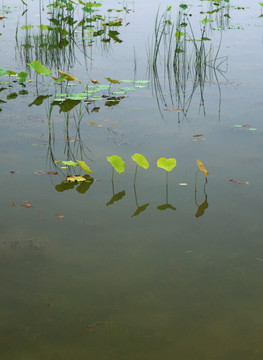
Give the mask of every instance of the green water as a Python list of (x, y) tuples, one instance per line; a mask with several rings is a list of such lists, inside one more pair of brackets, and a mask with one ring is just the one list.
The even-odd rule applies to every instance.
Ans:
[[(58, 68), (79, 78), (83, 83), (69, 88), (73, 92), (82, 92), (91, 77), (107, 85), (106, 77), (118, 80), (151, 80), (142, 88), (126, 92), (127, 96), (113, 106), (106, 105), (107, 99), (88, 104), (81, 102), (70, 111), (64, 112), (51, 102), (62, 89), (54, 86), (51, 78), (36, 77), (25, 64), (34, 60), (40, 45), (24, 46), (39, 33), (38, 23), (48, 24), (49, 11), (44, 1), (39, 18), (39, 3), (28, 1), (28, 12), (22, 15), (26, 8), (17, 1), (3, 2), (0, 15), (6, 17), (0, 21), (0, 67), (18, 72), (27, 71), (32, 82), (25, 83), (24, 87), (11, 79), (11, 84), (0, 83), (0, 99), (6, 103), (0, 103), (0, 182), (1, 186), (0, 225), (0, 358), (4, 360), (159, 359), (259, 360), (263, 357), (262, 336), (263, 259), (262, 236), (262, 136), (263, 132), (262, 117), (262, 6), (231, 1), (216, 5), (209, 2), (195, 2), (187, 9), (196, 38), (200, 37), (200, 22), (211, 8), (223, 10), (211, 14), (212, 24), (207, 24), (206, 36), (213, 40), (205, 44), (213, 57), (219, 51), (216, 70), (207, 66), (205, 79), (195, 88), (193, 60), (187, 60), (192, 72), (178, 90), (166, 68), (167, 44), (162, 43), (157, 61), (158, 72), (152, 71), (150, 54), (154, 46), (154, 27), (160, 1), (121, 2), (105, 0), (98, 14), (118, 15), (123, 20), (123, 26), (115, 28), (121, 41), (102, 42), (100, 37), (83, 49), (80, 34), (76, 33), (74, 47), (70, 41), (68, 46), (43, 51), (41, 61), (55, 73)], [(84, 160), (94, 172), (92, 183), (65, 183), (67, 171), (77, 175), (75, 168), (66, 170), (53, 160)], [(117, 154), (126, 162), (125, 174), (115, 173), (112, 183), (112, 169), (105, 157)], [(155, 166), (159, 157), (177, 158), (177, 166), (169, 174), (167, 187), (165, 171)], [(151, 165), (147, 171), (139, 167), (134, 187), (135, 164), (130, 157), (137, 152), (145, 155)], [(206, 185), (204, 173), (198, 172), (196, 184), (197, 159), (201, 159), (209, 172)], [(177, 23), (179, 4), (172, 4), (171, 23)], [(26, 24), (35, 25), (28, 36), (20, 27)], [(131, 87), (133, 82), (112, 85), (112, 91), (122, 87)], [(37, 96), (47, 96), (42, 103), (32, 104)], [(171, 3), (164, 2), (159, 9), (160, 16)], [(58, 175), (34, 174), (43, 171), (58, 171)], [(124, 9), (129, 12), (111, 13), (106, 9)], [(222, 18), (225, 22), (224, 30), (211, 30), (222, 25)], [(75, 16), (81, 16), (81, 5)], [(4, 75), (0, 81), (10, 81)]]

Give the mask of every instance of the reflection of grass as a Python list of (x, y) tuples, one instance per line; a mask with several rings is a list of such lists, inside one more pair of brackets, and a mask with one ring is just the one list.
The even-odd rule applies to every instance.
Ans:
[[(221, 69), (221, 65), (226, 61), (226, 58), (219, 57), (219, 53), (222, 39), (222, 31), (220, 38), (217, 51), (213, 54), (214, 48), (207, 35), (209, 23), (201, 23), (200, 38), (196, 37), (195, 32), (191, 24), (191, 19), (187, 13), (179, 11), (177, 15), (177, 19), (175, 23), (171, 21), (170, 10), (166, 10), (160, 17), (159, 11), (156, 16), (153, 42), (152, 46), (148, 50), (148, 61), (149, 71), (153, 81), (154, 90), (159, 108), (161, 103), (167, 107), (169, 102), (178, 109), (181, 109), (185, 116), (189, 108), (194, 94), (199, 89), (200, 99), (200, 104), (205, 114), (205, 106), (204, 91), (206, 82), (218, 84), (220, 96), (220, 90), (218, 78), (218, 74), (223, 75), (224, 71)], [(164, 89), (166, 81), (168, 85), (169, 99), (165, 94)], [(160, 77), (161, 72), (164, 79), (164, 85)]]
[(39, 0), (39, 4), (40, 22), (38, 26), (38, 33), (32, 32), (33, 25), (28, 24), (27, 7), (23, 14), (25, 21), (23, 28), (24, 35), (21, 42), (19, 39), (19, 30), (18, 25), (16, 31), (16, 43), (20, 58), (22, 62), (29, 63), (37, 59), (51, 68), (63, 68), (67, 70), (73, 67), (77, 59), (76, 54), (76, 50), (83, 54), (86, 67), (88, 67), (87, 59), (92, 60), (92, 46), (99, 43), (103, 46), (102, 51), (109, 51), (109, 47), (112, 42), (117, 43), (123, 42), (119, 37), (119, 28), (123, 26), (122, 21), (119, 17), (119, 12), (130, 12), (125, 7), (117, 12), (115, 16), (111, 15), (104, 16), (99, 13), (101, 4), (98, 2), (87, 2), (83, 8), (84, 2), (75, 3), (71, 1), (67, 2), (61, 1), (51, 1), (47, 7), (49, 24), (45, 26), (42, 22), (43, 12), (45, 11), (41, 0)]
[[(70, 127), (72, 123), (72, 119), (69, 112), (65, 112), (64, 118), (64, 125), (65, 123), (64, 132), (64, 144), (65, 142), (64, 151), (64, 156), (67, 161), (72, 161), (76, 162), (77, 159), (87, 159), (91, 161), (90, 157), (91, 151), (86, 145), (83, 141), (81, 137), (81, 124), (83, 117), (82, 107), (81, 107), (73, 112), (73, 119), (75, 126), (75, 134), (71, 136)], [(48, 129), (48, 146), (47, 159), (49, 162), (49, 167), (62, 171), (57, 162), (55, 161), (57, 160), (55, 152), (55, 141), (56, 139), (54, 122), (52, 118), (53, 105), (50, 104), (47, 111)]]

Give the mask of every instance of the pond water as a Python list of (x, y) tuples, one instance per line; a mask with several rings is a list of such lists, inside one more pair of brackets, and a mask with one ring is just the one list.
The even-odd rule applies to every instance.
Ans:
[[(263, 8), (258, 2), (222, 1), (196, 1), (177, 4), (160, 0), (87, 2), (2, 0), (0, 11), (0, 153), (1, 212), (0, 223), (0, 346), (1, 358), (6, 360), (57, 359), (196, 359), (262, 359), (263, 264), (262, 209), (262, 153)], [(56, 83), (51, 77), (38, 74), (27, 64), (37, 60), (52, 71), (53, 77), (60, 78), (59, 70), (80, 79), (67, 83), (66, 75)], [(112, 166), (106, 159), (116, 154), (125, 161), (125, 172), (112, 174)], [(164, 169), (157, 167), (157, 160), (162, 157), (177, 159), (177, 166), (167, 175)], [(139, 168), (135, 179), (136, 164), (131, 157), (134, 153), (144, 154), (150, 165), (148, 169)], [(85, 161), (93, 173), (57, 161), (78, 161)], [(26, 79), (13, 75), (8, 77), (5, 70), (28, 73)], [(201, 160), (209, 173), (207, 177), (198, 169), (196, 159)], [(67, 175), (83, 175), (71, 182)]]

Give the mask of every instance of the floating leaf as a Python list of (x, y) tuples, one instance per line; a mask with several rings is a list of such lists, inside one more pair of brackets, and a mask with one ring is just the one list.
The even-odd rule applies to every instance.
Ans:
[(209, 174), (209, 173), (206, 168), (205, 169), (203, 162), (202, 164), (201, 160), (197, 159), (199, 160), (196, 160), (196, 162), (198, 166), (200, 171), (206, 175), (204, 176), (208, 176)]
[(184, 10), (186, 10), (188, 7), (189, 6), (185, 4), (181, 4), (180, 7)]
[(76, 167), (74, 166), (79, 166), (79, 163), (72, 161), (65, 161), (55, 160), (56, 163), (61, 163), (67, 166), (72, 166)]
[(204, 24), (211, 22), (212, 20), (206, 18), (202, 20), (201, 23)]
[(17, 74), (19, 78), (19, 83), (21, 83), (25, 82), (28, 74), (25, 72), (20, 72)]
[(125, 163), (122, 159), (122, 158), (116, 155), (111, 155), (113, 156), (107, 157), (107, 161), (112, 165), (115, 170), (119, 173), (125, 172)]
[(93, 173), (93, 172), (89, 167), (84, 161), (77, 160), (78, 163), (83, 170), (87, 173)]
[(142, 154), (136, 153), (132, 156), (133, 161), (137, 162), (136, 163), (136, 164), (145, 169), (148, 169), (149, 167), (149, 163), (145, 157)]
[(119, 88), (119, 90), (124, 91), (130, 91), (137, 90), (137, 88), (135, 87), (123, 87)]
[(74, 181), (78, 182), (81, 182), (86, 181), (86, 178), (82, 176), (78, 176), (72, 175), (73, 176), (68, 176), (67, 179), (67, 181), (76, 182)]
[(157, 161), (157, 165), (158, 167), (163, 169), (169, 172), (172, 171), (175, 166), (176, 166), (177, 162), (175, 158), (169, 158), (169, 159), (162, 157), (164, 158), (159, 158)]
[(44, 66), (42, 64), (40, 61), (36, 60), (37, 61), (34, 61), (30, 63), (28, 63), (28, 64), (32, 70), (33, 70), (37, 73), (44, 76), (48, 76), (52, 74), (51, 70)]
[(23, 25), (21, 28), (22, 30), (26, 30), (34, 28), (34, 26), (32, 25)]

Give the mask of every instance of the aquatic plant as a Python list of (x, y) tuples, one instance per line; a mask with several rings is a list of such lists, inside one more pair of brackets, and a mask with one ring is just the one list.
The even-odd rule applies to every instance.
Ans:
[(114, 177), (114, 169), (119, 173), (125, 172), (125, 163), (120, 156), (116, 155), (112, 155), (112, 156), (107, 157), (107, 161), (112, 165), (112, 181)]
[(166, 203), (157, 207), (160, 210), (167, 210), (165, 209), (177, 210), (172, 205), (168, 203), (168, 173), (172, 171), (177, 164), (177, 162), (175, 158), (166, 158), (162, 157), (157, 160), (157, 167), (164, 169), (166, 172)]
[(145, 169), (148, 169), (149, 167), (149, 163), (145, 157), (142, 154), (136, 153), (132, 156), (133, 161), (137, 164), (136, 166), (134, 178), (134, 183), (135, 185), (137, 175), (137, 171), (138, 167), (139, 166)]

